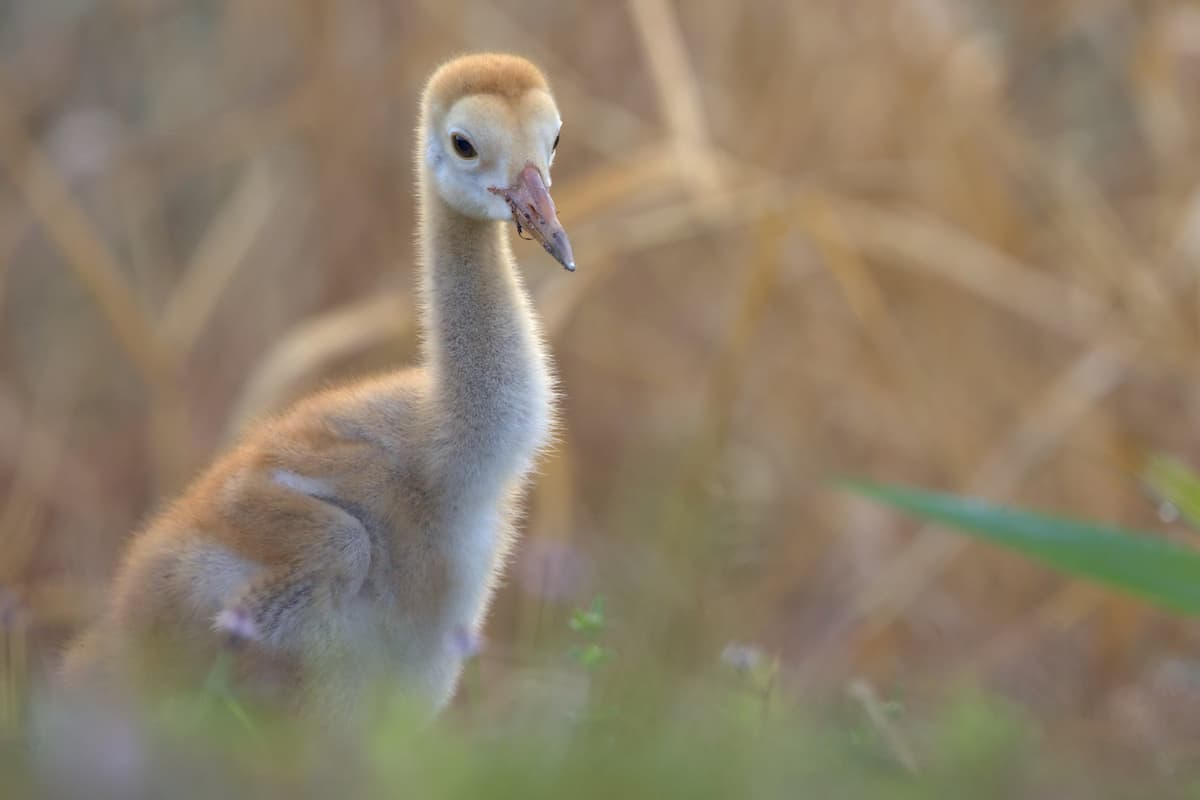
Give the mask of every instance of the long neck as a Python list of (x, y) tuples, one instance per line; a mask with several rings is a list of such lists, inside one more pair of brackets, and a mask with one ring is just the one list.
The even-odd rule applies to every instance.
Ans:
[(452, 210), (422, 180), (421, 281), (424, 360), (431, 382), (430, 407), (434, 467), (445, 478), (486, 491), (495, 491), (527, 469), (548, 434), (552, 388), (546, 358), (529, 301), (516, 270), (508, 243), (500, 223), (470, 219)]

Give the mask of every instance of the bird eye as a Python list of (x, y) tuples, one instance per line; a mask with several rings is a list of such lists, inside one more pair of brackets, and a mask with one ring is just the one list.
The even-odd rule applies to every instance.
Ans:
[(553, 143), (552, 148), (552, 152), (556, 150), (559, 144), (560, 134), (556, 134), (556, 137)]
[(452, 144), (456, 153), (462, 158), (467, 159), (472, 159), (476, 158), (478, 154), (475, 148), (472, 144), (464, 135), (454, 132), (451, 136)]

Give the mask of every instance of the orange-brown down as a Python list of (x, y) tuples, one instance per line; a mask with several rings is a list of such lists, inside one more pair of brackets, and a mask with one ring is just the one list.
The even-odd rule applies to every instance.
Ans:
[(423, 354), (422, 365), (315, 395), (255, 427), (131, 540), (107, 605), (94, 626), (69, 650), (62, 674), (77, 687), (197, 685), (224, 647), (233, 655), (235, 684), (251, 696), (323, 719), (347, 719), (364, 712), (375, 689), (403, 688), (435, 711), (452, 696), (464, 655), (461, 642), (477, 635), (511, 546), (522, 490), (552, 428), (554, 383), (538, 326), (510, 252), (506, 231), (515, 198), (541, 198), (524, 210), (546, 240), (562, 241), (558, 260), (575, 267), (546, 189), (561, 119), (541, 73), (522, 58), (491, 54), (457, 58), (436, 71), (425, 91), (417, 137)]

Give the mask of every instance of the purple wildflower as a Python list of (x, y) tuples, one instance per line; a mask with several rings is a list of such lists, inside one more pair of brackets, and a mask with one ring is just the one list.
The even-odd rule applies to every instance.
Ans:
[(0, 585), (0, 629), (6, 629), (16, 624), (22, 618), (24, 611), (23, 604), (17, 594)]
[(241, 608), (223, 609), (217, 616), (214, 622), (215, 629), (228, 635), (232, 644), (239, 644), (249, 641), (255, 641), (261, 638), (261, 633), (248, 612)]
[(451, 651), (464, 660), (468, 660), (482, 652), (486, 645), (486, 640), (481, 633), (474, 631), (467, 625), (459, 625), (454, 627), (448, 635), (447, 645)]

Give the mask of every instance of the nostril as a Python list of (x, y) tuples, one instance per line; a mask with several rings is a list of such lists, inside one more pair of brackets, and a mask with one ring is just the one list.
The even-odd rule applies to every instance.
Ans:
[[(538, 178), (546, 186), (550, 186), (550, 178), (548, 172), (545, 172), (531, 161), (527, 161), (526, 165), (522, 172), (521, 179), (526, 180), (532, 177)], [(532, 176), (525, 174), (532, 171)]]

